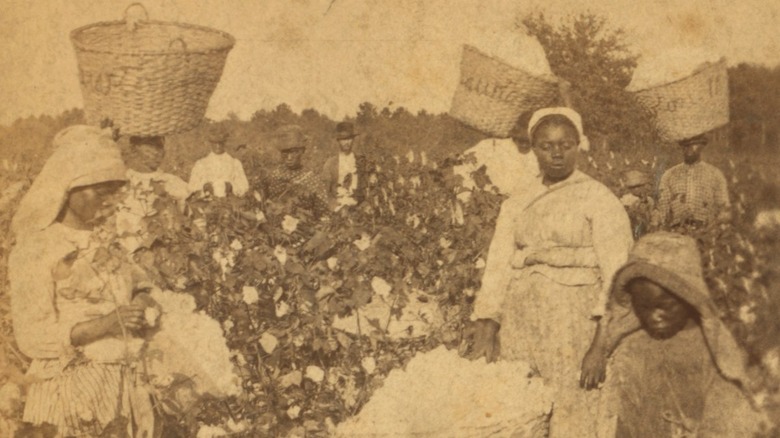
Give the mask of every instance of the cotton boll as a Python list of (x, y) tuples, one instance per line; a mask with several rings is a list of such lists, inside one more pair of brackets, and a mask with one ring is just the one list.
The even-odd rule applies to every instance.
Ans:
[(227, 436), (228, 432), (224, 428), (217, 426), (204, 425), (199, 428), (197, 435), (197, 438), (214, 438)]
[(298, 418), (301, 411), (301, 409), (299, 406), (293, 405), (286, 411), (287, 414), (290, 419), (296, 419)]
[(387, 298), (392, 290), (392, 286), (386, 281), (380, 277), (376, 276), (372, 278), (371, 283), (372, 290), (378, 295), (384, 297), (382, 298)]
[(324, 370), (317, 366), (311, 365), (306, 368), (305, 376), (309, 379), (316, 383), (320, 383), (324, 380), (325, 374)]
[(156, 327), (158, 320), (160, 316), (160, 312), (157, 308), (153, 307), (147, 307), (144, 311), (144, 315), (146, 323), (149, 327)]
[(255, 287), (247, 286), (242, 287), (242, 300), (248, 305), (252, 305), (258, 302), (259, 296), (257, 289)]
[(278, 344), (278, 339), (274, 336), (267, 332), (260, 336), (259, 342), (261, 346), (266, 353), (270, 354), (274, 351)]
[(361, 364), (362, 368), (369, 374), (373, 374), (376, 368), (376, 360), (372, 357), (366, 357), (362, 359)]

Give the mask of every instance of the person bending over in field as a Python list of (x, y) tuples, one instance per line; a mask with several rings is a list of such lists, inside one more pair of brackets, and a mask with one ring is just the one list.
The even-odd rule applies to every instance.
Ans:
[(749, 437), (759, 426), (763, 416), (751, 408), (748, 398), (739, 387), (746, 382), (745, 355), (720, 319), (703, 278), (700, 256), (694, 239), (675, 233), (659, 232), (644, 236), (634, 246), (627, 262), (615, 275), (612, 287), (608, 322), (600, 328), (583, 362), (581, 386), (594, 388), (604, 381), (607, 353), (619, 342), (608, 386), (614, 386), (617, 412), (617, 437)]
[(242, 196), (249, 190), (249, 184), (241, 162), (226, 152), (229, 133), (222, 125), (213, 125), (209, 128), (208, 139), (211, 145), (211, 153), (196, 162), (191, 172), (189, 184), (190, 193), (201, 191), (212, 194), (216, 197), (222, 198), (231, 193), (236, 196)]
[(296, 125), (286, 125), (277, 129), (273, 139), (275, 148), (281, 153), (281, 162), (263, 181), (263, 190), (269, 199), (283, 200), (292, 198), (301, 203), (308, 209), (314, 212), (322, 212), (328, 209), (328, 198), (324, 182), (313, 172), (305, 168), (303, 164), (303, 158), (309, 138), (304, 134), (302, 128)]
[(679, 141), (685, 161), (669, 169), (661, 176), (657, 209), (653, 222), (671, 229), (684, 228), (701, 228), (712, 224), (728, 222), (731, 218), (729, 197), (726, 179), (720, 170), (701, 160), (702, 149), (708, 144), (707, 137), (703, 134)]

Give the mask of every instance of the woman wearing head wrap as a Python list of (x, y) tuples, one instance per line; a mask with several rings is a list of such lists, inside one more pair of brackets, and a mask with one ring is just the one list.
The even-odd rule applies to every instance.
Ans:
[(748, 398), (739, 389), (747, 380), (745, 355), (719, 317), (704, 280), (699, 252), (694, 239), (674, 233), (660, 232), (644, 236), (633, 248), (626, 265), (615, 274), (609, 311), (613, 317), (602, 333), (611, 332), (615, 339), (629, 331), (642, 330), (625, 338), (617, 350), (610, 383), (615, 385), (618, 411), (617, 437), (667, 437), (690, 436), (715, 437), (748, 437), (757, 432), (763, 417), (751, 408)]
[(59, 436), (98, 436), (109, 423), (125, 418), (131, 437), (152, 433), (154, 419), (149, 396), (136, 381), (138, 377), (128, 361), (128, 354), (142, 345), (144, 341), (132, 337), (133, 333), (144, 326), (145, 294), (134, 296), (141, 279), (131, 265), (116, 263), (126, 252), (113, 250), (110, 242), (102, 247), (94, 230), (111, 214), (117, 193), (124, 183), (126, 171), (117, 146), (108, 133), (89, 126), (72, 126), (58, 133), (54, 140), (55, 150), (23, 199), (11, 225), (18, 240), (9, 257), (9, 273), (14, 333), (19, 349), (33, 360), (27, 373), (33, 383), (28, 389), (23, 420), (36, 425), (50, 424), (57, 427)]
[(577, 152), (587, 144), (579, 114), (569, 108), (547, 108), (535, 112), (529, 123), (529, 134), (534, 152), (539, 162), (541, 183), (538, 189), (523, 196), (510, 197), (502, 206), (489, 252), (481, 290), (476, 298), (472, 324), (465, 334), (473, 336), (472, 357), (487, 356), (488, 361), (498, 357), (498, 337), (503, 359), (528, 361), (554, 389), (555, 393), (550, 433), (555, 437), (597, 437), (597, 411), (599, 407), (599, 393), (583, 391), (579, 386), (579, 369), (605, 305), (610, 280), (615, 271), (624, 263), (633, 241), (628, 217), (622, 205), (609, 189), (576, 169)]

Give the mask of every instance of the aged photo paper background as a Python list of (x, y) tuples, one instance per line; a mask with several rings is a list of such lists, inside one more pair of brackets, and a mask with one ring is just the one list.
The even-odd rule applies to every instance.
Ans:
[[(630, 50), (643, 58), (662, 59), (664, 54), (680, 46), (696, 48), (725, 57), (730, 68), (744, 63), (776, 70), (780, 64), (780, 2), (768, 0), (651, 0), (647, 1), (619, 0), (389, 0), (255, 0), (149, 0), (142, 2), (152, 19), (202, 25), (230, 33), (236, 40), (206, 113), (208, 120), (249, 121), (257, 111), (272, 111), (282, 103), (298, 114), (310, 108), (334, 121), (355, 117), (364, 101), (393, 112), (402, 107), (414, 114), (420, 111), (437, 114), (449, 112), (458, 79), (463, 44), (488, 44), (514, 32), (522, 17), (540, 12), (554, 23), (573, 15), (590, 12), (606, 18), (609, 28), (622, 28)], [(0, 185), (2, 210), (18, 205), (19, 192), (34, 175), (18, 176), (26, 153), (11, 148), (22, 139), (10, 137), (13, 126), (23, 126), (17, 119), (26, 119), (29, 133), (37, 116), (57, 117), (64, 111), (83, 107), (76, 58), (68, 35), (71, 30), (94, 22), (119, 20), (130, 1), (54, 0), (43, 2), (4, 0), (0, 4), (0, 124), (5, 167), (0, 168)], [(761, 115), (763, 135), (754, 131), (748, 141), (763, 143), (764, 149), (732, 150), (718, 165), (739, 161), (740, 154), (766, 154), (768, 165), (759, 171), (768, 187), (780, 184), (779, 174), (770, 172), (780, 150), (778, 135), (779, 113)], [(163, 168), (186, 177), (192, 164), (176, 162), (188, 153), (172, 150)], [(177, 147), (197, 149), (195, 156), (205, 155), (209, 147), (198, 138), (185, 136), (175, 142)], [(664, 154), (659, 159), (670, 166), (682, 160), (677, 147), (653, 145)], [(249, 148), (263, 148), (264, 139), (243, 131), (236, 142)], [(767, 188), (761, 196), (762, 209), (778, 211), (777, 192)], [(749, 341), (756, 345), (775, 345), (767, 335), (752, 333)], [(718, 131), (714, 147), (728, 147), (728, 131)], [(775, 82), (766, 82), (764, 93), (778, 95), (780, 84), (775, 73)], [(767, 287), (774, 303), (780, 302), (776, 283)], [(10, 234), (2, 249), (4, 265), (11, 245)], [(3, 305), (7, 307), (7, 284), (0, 284)], [(451, 147), (449, 152), (460, 153), (471, 144)], [(734, 313), (755, 311), (749, 306), (737, 307)], [(293, 419), (298, 413), (293, 405), (286, 411)], [(48, 155), (36, 155), (30, 158), (42, 163)], [(4, 327), (11, 326), (4, 311)], [(755, 205), (745, 206), (755, 216)], [(761, 259), (755, 265), (766, 265), (769, 261)], [(53, 133), (38, 136), (50, 140)], [(475, 142), (483, 137), (472, 133)], [(657, 183), (661, 173), (652, 176)]]

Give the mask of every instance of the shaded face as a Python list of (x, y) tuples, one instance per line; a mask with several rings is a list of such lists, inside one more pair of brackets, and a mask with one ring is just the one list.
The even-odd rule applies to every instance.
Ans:
[(151, 171), (157, 170), (160, 166), (165, 155), (164, 147), (159, 145), (143, 143), (135, 146), (136, 153), (141, 165)]
[(693, 144), (688, 144), (680, 146), (682, 150), (684, 159), (686, 163), (692, 164), (700, 160), (702, 150), (704, 145), (700, 143), (695, 143)]
[(511, 137), (518, 150), (522, 153), (528, 153), (531, 149), (531, 142), (526, 132), (512, 132)]
[(632, 306), (644, 329), (650, 336), (656, 339), (669, 339), (675, 335), (684, 328), (695, 312), (689, 304), (659, 285), (647, 279), (639, 278), (628, 283), (627, 289), (631, 297)]
[(216, 142), (211, 144), (212, 152), (216, 154), (221, 154), (225, 152), (226, 150), (226, 144), (223, 142)]
[(295, 148), (283, 150), (281, 153), (282, 155), (282, 160), (285, 167), (291, 170), (295, 170), (299, 169), (302, 165), (302, 159), (305, 149), (306, 148)]
[(93, 225), (106, 217), (110, 216), (119, 199), (119, 193), (124, 183), (123, 181), (110, 181), (92, 185), (74, 188), (69, 192), (67, 202), (65, 208), (81, 223), (87, 225)]
[(338, 139), (339, 147), (342, 153), (348, 154), (352, 151), (354, 139), (352, 138), (348, 138), (344, 139)]
[(540, 169), (546, 179), (555, 181), (567, 178), (574, 170), (576, 166), (578, 139), (577, 133), (573, 128), (563, 125), (551, 124), (541, 126), (535, 130), (532, 140), (532, 146), (539, 163)]

